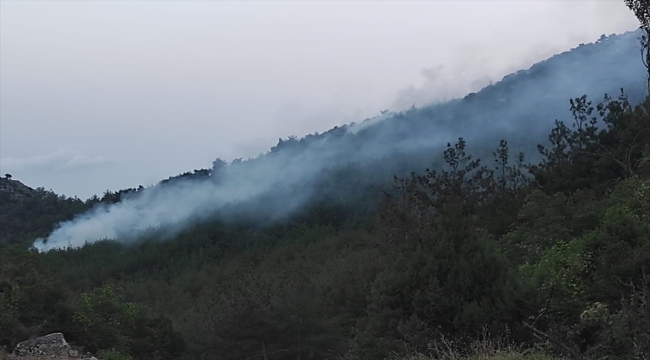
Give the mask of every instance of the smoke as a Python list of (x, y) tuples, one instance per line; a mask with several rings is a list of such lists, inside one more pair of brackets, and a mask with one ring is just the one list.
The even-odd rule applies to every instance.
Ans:
[[(312, 134), (301, 139), (293, 138), (282, 140), (266, 154), (250, 160), (214, 167), (209, 176), (180, 178), (128, 195), (116, 204), (102, 204), (70, 221), (61, 223), (46, 239), (37, 239), (33, 245), (42, 252), (57, 248), (78, 247), (104, 238), (128, 243), (146, 234), (154, 234), (158, 237), (172, 237), (192, 224), (216, 217), (225, 218), (235, 213), (268, 221), (283, 219), (294, 214), (315, 198), (338, 192), (338, 198), (359, 196), (361, 189), (402, 169), (411, 170), (432, 159), (447, 143), (464, 136), (471, 148), (492, 149), (501, 138), (510, 140), (522, 150), (534, 151), (536, 143), (543, 142), (555, 119), (568, 119), (568, 99), (586, 94), (597, 101), (605, 92), (614, 95), (623, 86), (634, 103), (640, 101), (644, 93), (644, 69), (639, 57), (638, 33), (629, 32), (623, 35), (603, 38), (594, 44), (584, 45), (518, 72), (463, 98), (398, 113), (385, 112), (375, 118), (332, 129), (322, 134)], [(348, 175), (348, 180), (335, 180), (336, 169), (356, 169), (361, 175)], [(439, 68), (426, 74), (433, 78), (439, 75)]]
[[(443, 52), (436, 54), (435, 60), (437, 65), (419, 70), (423, 81), (421, 85), (412, 85), (399, 90), (391, 108), (395, 110), (407, 109), (413, 105), (424, 106), (429, 104), (434, 100), (438, 102), (460, 97), (472, 92), (478, 91), (492, 82), (496, 82), (508, 74), (530, 66), (537, 62), (548, 58), (577, 44), (591, 42), (605, 31), (609, 33), (620, 33), (638, 27), (638, 21), (620, 1), (529, 1), (524, 8), (514, 7), (512, 3), (506, 5), (509, 16), (505, 18), (500, 18), (504, 13), (500, 11), (493, 13), (485, 12), (479, 21), (489, 17), (493, 23), (484, 32), (480, 31), (470, 40), (459, 37)], [(467, 11), (467, 16), (471, 16), (471, 11)]]

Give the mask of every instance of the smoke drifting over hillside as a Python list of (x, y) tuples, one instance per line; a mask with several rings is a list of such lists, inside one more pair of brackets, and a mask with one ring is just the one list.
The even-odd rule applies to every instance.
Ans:
[(324, 189), (319, 184), (336, 169), (345, 166), (369, 169), (390, 169), (396, 158), (434, 157), (443, 146), (464, 136), (472, 149), (492, 149), (500, 138), (505, 138), (530, 153), (538, 142), (543, 142), (555, 119), (569, 120), (568, 99), (586, 94), (593, 100), (600, 100), (604, 92), (615, 96), (622, 86), (633, 102), (639, 101), (644, 93), (644, 69), (640, 60), (638, 33), (628, 33), (623, 35), (602, 38), (595, 44), (584, 45), (519, 72), (464, 98), (422, 108), (416, 108), (397, 114), (388, 114), (356, 124), (335, 128), (323, 134), (281, 141), (265, 155), (251, 160), (214, 168), (210, 176), (178, 179), (129, 195), (116, 204), (100, 206), (67, 222), (61, 223), (48, 238), (35, 240), (34, 246), (42, 251), (58, 248), (75, 247), (102, 239), (112, 239), (127, 242), (153, 231), (159, 236), (171, 236), (193, 224), (214, 216), (226, 216), (233, 209), (269, 220), (280, 219), (292, 214)]

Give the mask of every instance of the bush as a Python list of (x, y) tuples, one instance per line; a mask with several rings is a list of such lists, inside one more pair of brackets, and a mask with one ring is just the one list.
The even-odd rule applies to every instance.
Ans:
[(74, 318), (79, 327), (77, 340), (91, 351), (105, 350), (110, 349), (109, 354), (129, 354), (140, 360), (154, 359), (156, 360), (175, 359), (184, 351), (185, 345), (180, 335), (172, 329), (171, 322), (165, 319), (148, 317), (140, 307), (133, 303), (125, 301), (121, 290), (111, 285), (107, 285), (102, 288), (92, 292), (83, 294), (78, 304)]

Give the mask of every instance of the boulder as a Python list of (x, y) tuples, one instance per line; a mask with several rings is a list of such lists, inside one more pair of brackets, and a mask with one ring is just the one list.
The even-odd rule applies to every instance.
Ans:
[(69, 345), (66, 341), (62, 333), (54, 333), (31, 340), (23, 341), (16, 346), (12, 355), (18, 357), (25, 357), (50, 358), (65, 357), (69, 356), (71, 349)]
[[(20, 342), (15, 348), (13, 353), (8, 356), (7, 360), (39, 360), (43, 359), (56, 360), (99, 360), (90, 354), (83, 354), (78, 350), (71, 348), (61, 333), (54, 333), (31, 340)], [(0, 352), (0, 360), (3, 359)]]

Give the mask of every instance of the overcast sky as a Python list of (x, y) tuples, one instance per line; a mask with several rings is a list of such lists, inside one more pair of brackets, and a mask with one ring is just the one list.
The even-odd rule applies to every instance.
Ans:
[(637, 28), (637, 21), (621, 0), (473, 1), (288, 1), (284, 2), (262, 1), (17, 1), (0, 0), (0, 173), (9, 173), (26, 184), (84, 198), (103, 191), (147, 185), (188, 170), (211, 167), (211, 160), (253, 157), (275, 145), (279, 137), (300, 136), (378, 114), (381, 109), (399, 109), (460, 96), (554, 54), (597, 39), (602, 34), (619, 33)]

